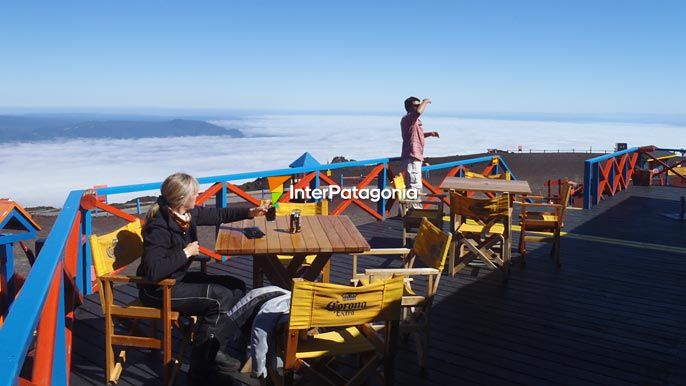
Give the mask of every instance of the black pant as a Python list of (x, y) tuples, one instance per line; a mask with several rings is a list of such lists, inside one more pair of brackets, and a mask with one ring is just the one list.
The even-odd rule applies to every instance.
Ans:
[[(172, 310), (185, 314), (198, 316), (200, 319), (195, 341), (201, 343), (212, 338), (216, 338), (221, 348), (224, 349), (234, 331), (235, 324), (228, 320), (227, 313), (239, 299), (245, 295), (246, 289), (245, 284), (242, 280), (230, 276), (210, 275), (200, 272), (189, 272), (171, 288), (171, 304)], [(162, 302), (162, 292), (159, 287), (151, 288), (142, 287), (139, 292), (140, 299), (145, 304), (160, 306)]]

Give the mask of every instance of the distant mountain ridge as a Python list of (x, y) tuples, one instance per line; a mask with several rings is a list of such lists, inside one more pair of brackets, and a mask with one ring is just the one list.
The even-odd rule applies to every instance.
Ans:
[(197, 136), (228, 136), (236, 138), (245, 137), (239, 129), (229, 129), (200, 120), (179, 119), (165, 120), (134, 120), (130, 119), (122, 120), (115, 119), (107, 120), (85, 120), (74, 117), (35, 117), (0, 115), (0, 141), (6, 142), (23, 141), (41, 141), (62, 138), (70, 139), (79, 138), (103, 138), (126, 139), (162, 137)]

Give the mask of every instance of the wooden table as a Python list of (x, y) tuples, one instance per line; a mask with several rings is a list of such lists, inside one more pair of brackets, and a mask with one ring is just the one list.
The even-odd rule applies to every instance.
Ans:
[(503, 193), (520, 194), (532, 194), (528, 181), (516, 180), (484, 179), (480, 178), (447, 177), (440, 186), (441, 189), (446, 190), (481, 192)]
[[(441, 189), (468, 192), (523, 194), (531, 195), (532, 193), (529, 182), (520, 180), (509, 180), (455, 177), (447, 177), (440, 186)], [(510, 214), (508, 218), (503, 236), (505, 237), (504, 249), (498, 259), (493, 259), (490, 263), (491, 267), (497, 266), (503, 270), (506, 275), (508, 274), (511, 261), (512, 229), (511, 223), (512, 209), (510, 209)], [(452, 275), (467, 265), (460, 262), (456, 266), (456, 246), (451, 246), (449, 268)], [(455, 232), (455, 217), (451, 212), (451, 232)]]
[[(253, 255), (253, 284), (255, 288), (262, 286), (262, 272), (268, 277), (271, 283), (287, 289), (291, 288), (292, 278), (297, 277), (307, 255), (316, 255), (315, 261), (301, 274), (305, 280), (315, 280), (329, 262), (332, 253), (361, 253), (370, 249), (369, 245), (348, 216), (301, 216), (302, 232), (294, 234), (289, 233), (289, 220), (287, 216), (277, 216), (276, 221), (267, 222), (265, 216), (221, 225), (217, 237), (215, 248), (216, 252), (225, 255)], [(267, 235), (258, 239), (249, 239), (243, 234), (243, 229), (249, 227), (258, 227)], [(294, 259), (285, 267), (279, 260), (277, 255), (292, 255)]]

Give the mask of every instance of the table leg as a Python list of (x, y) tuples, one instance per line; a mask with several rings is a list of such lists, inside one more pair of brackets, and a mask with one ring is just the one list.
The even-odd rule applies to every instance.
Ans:
[(322, 282), (325, 283), (329, 283), (330, 281), (330, 276), (331, 260), (329, 259), (323, 269), (322, 274)]
[(254, 257), (253, 258), (253, 289), (255, 288), (259, 288), (263, 286), (263, 273), (264, 273), (261, 265), (260, 258)]
[(305, 254), (295, 254), (288, 265), (286, 269), (290, 278), (292, 278), (297, 276), (298, 271), (302, 266), (302, 265), (305, 260), (307, 255)]
[(512, 239), (512, 226), (511, 222), (512, 216), (512, 209), (510, 209), (509, 215), (506, 221), (506, 229), (504, 233), (505, 238), (504, 253), (503, 278), (503, 282), (508, 282), (511, 268)]
[(292, 279), (289, 275), (287, 270), (281, 263), (276, 255), (261, 255), (259, 258), (260, 260), (262, 271), (267, 277), (273, 286), (274, 285), (279, 286), (285, 289), (291, 289), (292, 285)]
[(324, 268), (329, 262), (331, 254), (319, 254), (315, 259), (310, 267), (306, 271), (303, 276), (304, 280), (314, 281), (322, 272)]

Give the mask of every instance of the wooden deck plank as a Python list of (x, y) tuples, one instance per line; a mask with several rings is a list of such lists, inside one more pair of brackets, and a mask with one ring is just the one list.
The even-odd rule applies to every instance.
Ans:
[[(550, 384), (586, 385), (601, 384), (685, 384), (686, 332), (683, 327), (686, 322), (686, 255), (673, 252), (664, 252), (576, 239), (562, 239), (563, 268), (557, 269), (546, 244), (532, 244), (527, 266), (520, 268), (516, 252), (509, 282), (503, 286), (498, 275), (484, 269), (474, 276), (469, 268), (454, 277), (443, 275), (432, 313), (431, 348), (428, 355), (428, 376), (419, 376), (413, 341), (401, 342), (396, 369), (397, 385), (463, 384), (474, 385), (527, 385)], [(680, 190), (634, 187), (588, 211), (569, 211), (565, 229), (569, 232), (684, 247), (686, 225), (661, 219), (661, 213), (677, 207)], [(102, 312), (96, 294), (77, 309), (72, 385), (101, 384), (104, 360)], [(133, 350), (120, 384), (156, 384), (159, 356), (149, 352)], [(400, 245), (401, 223), (396, 218), (357, 226), (371, 247), (396, 247)], [(209, 273), (235, 275), (251, 285), (252, 257), (233, 256), (226, 264), (215, 262), (208, 265)], [(333, 282), (346, 283), (351, 273), (350, 257), (335, 253), (332, 258), (331, 277)], [(399, 267), (398, 257), (366, 256), (358, 260), (359, 270), (369, 267)], [(124, 302), (138, 296), (135, 287), (117, 287), (116, 296)], [(185, 364), (176, 384), (185, 384)], [(425, 279), (417, 278), (417, 288), (421, 288)]]

